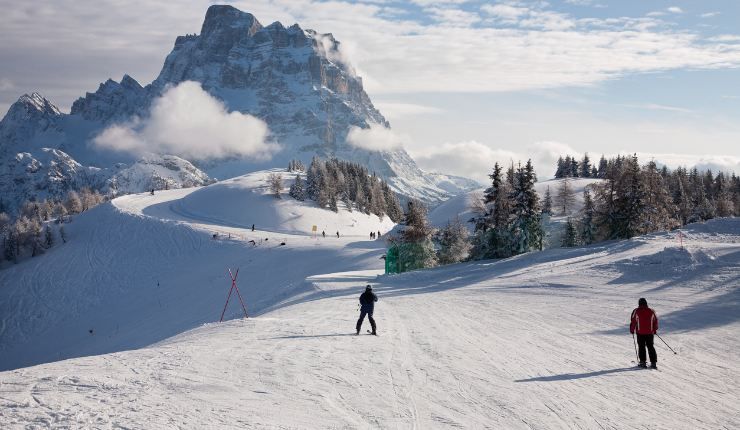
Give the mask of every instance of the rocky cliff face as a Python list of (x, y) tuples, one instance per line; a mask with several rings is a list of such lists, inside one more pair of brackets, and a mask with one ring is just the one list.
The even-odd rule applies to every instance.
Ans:
[(197, 81), (213, 96), (223, 101), (229, 110), (252, 114), (266, 122), (274, 138), (284, 149), (268, 162), (256, 162), (245, 159), (209, 160), (190, 160), (207, 172), (220, 178), (238, 175), (253, 169), (287, 165), (288, 160), (295, 158), (308, 162), (313, 156), (336, 157), (361, 163), (385, 178), (401, 193), (433, 202), (443, 199), (456, 191), (449, 183), (461, 184), (460, 190), (475, 185), (464, 180), (450, 181), (445, 177), (425, 175), (404, 150), (388, 151), (372, 151), (355, 147), (346, 142), (350, 127), (389, 127), (388, 122), (374, 106), (363, 88), (362, 81), (343, 57), (340, 43), (331, 35), (300, 28), (297, 24), (287, 27), (278, 22), (264, 26), (253, 16), (229, 6), (210, 6), (199, 35), (179, 36), (158, 77), (145, 88), (126, 74), (120, 83), (109, 79), (93, 93), (88, 93), (74, 103), (69, 115), (62, 114), (50, 103), (37, 94), (22, 97), (0, 124), (0, 147), (7, 151), (5, 158), (30, 149), (50, 148), (65, 151), (71, 156), (90, 165), (110, 170), (120, 162), (132, 163), (136, 161), (119, 154), (105, 153), (87, 143), (110, 124), (129, 122), (134, 118), (145, 118), (153, 101), (169, 86), (186, 81)]

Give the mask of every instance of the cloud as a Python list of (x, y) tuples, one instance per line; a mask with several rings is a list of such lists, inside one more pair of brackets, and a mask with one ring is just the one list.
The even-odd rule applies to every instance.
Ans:
[(425, 9), (432, 17), (432, 18), (444, 25), (455, 27), (467, 27), (480, 21), (482, 19), (475, 13), (457, 9), (442, 7), (433, 7)]
[(653, 103), (648, 103), (644, 104), (637, 104), (639, 105), (631, 104), (622, 104), (618, 106), (621, 106), (631, 108), (651, 110), (660, 111), (674, 112), (679, 113), (693, 113), (694, 111), (690, 109)]
[(15, 88), (14, 84), (9, 79), (5, 78), (0, 78), (0, 91), (6, 91), (11, 90)]
[(153, 102), (149, 117), (145, 119), (137, 119), (127, 124), (114, 125), (106, 129), (93, 139), (93, 144), (100, 147), (141, 155), (149, 152), (181, 155), (190, 159), (200, 160), (233, 156), (242, 156), (258, 160), (268, 159), (279, 149), (277, 145), (268, 141), (269, 133), (267, 126), (263, 121), (252, 116), (238, 112), (228, 112), (225, 106), (202, 89), (199, 83), (187, 81), (165, 91), (162, 96)]
[(387, 119), (395, 119), (418, 115), (433, 114), (443, 113), (444, 110), (436, 107), (416, 104), (391, 101), (378, 101), (373, 104)]
[(717, 16), (718, 16), (722, 13), (714, 11), (716, 12), (711, 12), (703, 13), (699, 16), (702, 18), (711, 18)]
[(427, 171), (453, 174), (474, 179), (484, 184), (489, 182), (488, 175), (496, 162), (503, 166), (508, 166), (512, 163), (525, 162), (531, 159), (539, 178), (543, 180), (553, 177), (556, 163), (559, 156), (568, 154), (579, 157), (583, 155), (566, 144), (549, 141), (537, 142), (527, 145), (519, 151), (515, 151), (503, 149), (495, 149), (488, 145), (478, 141), (472, 140), (444, 144), (425, 151), (416, 151), (411, 154), (420, 166)]
[[(503, 92), (592, 85), (631, 74), (682, 69), (716, 69), (740, 66), (740, 47), (728, 47), (726, 43), (712, 43), (693, 29), (676, 28), (651, 17), (579, 18), (559, 12), (545, 2), (499, 2), (479, 8), (486, 20), (476, 21), (473, 2), (434, 0), (415, 0), (419, 6), (393, 2), (394, 6), (414, 13), (388, 18), (385, 4), (371, 4), (348, 1), (282, 0), (255, 0), (233, 4), (252, 13), (263, 23), (279, 20), (287, 25), (297, 21), (302, 27), (332, 33), (340, 42), (341, 59), (350, 60), (372, 95), (426, 92)], [(10, 42), (0, 45), (0, 73), (24, 91), (39, 91), (62, 107), (68, 107), (74, 99), (107, 78), (128, 73), (145, 83), (156, 77), (176, 35), (198, 32), (210, 0), (194, 0), (186, 4), (159, 1), (143, 2), (134, 8), (122, 0), (93, 3), (58, 0), (39, 0), (32, 9), (16, 3), (0, 17), (0, 39)], [(17, 95), (0, 102), (11, 103)], [(502, 27), (503, 20), (509, 20), (508, 27)]]
[(375, 151), (391, 151), (403, 148), (404, 141), (408, 140), (408, 137), (400, 135), (390, 129), (380, 125), (373, 124), (368, 128), (364, 129), (356, 126), (351, 127), (347, 136), (347, 142), (359, 148)]
[(671, 13), (678, 14), (680, 14), (684, 12), (681, 8), (676, 6), (671, 6), (673, 7), (668, 7), (666, 10)]
[[(711, 169), (715, 173), (719, 171), (740, 174), (740, 157), (736, 156), (720, 155), (707, 155), (664, 153), (653, 153), (637, 152), (640, 163), (643, 164), (652, 159), (658, 164), (667, 166), (672, 169), (679, 167), (684, 167), (691, 168), (696, 167), (701, 170)], [(632, 154), (628, 152), (622, 152), (622, 154)]]

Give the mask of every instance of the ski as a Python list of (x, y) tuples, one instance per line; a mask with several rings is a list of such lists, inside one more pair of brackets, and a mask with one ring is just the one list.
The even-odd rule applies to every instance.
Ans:
[[(366, 330), (368, 334), (374, 335), (373, 334), (370, 330)], [(374, 334), (375, 336), (379, 336), (376, 334), (378, 333)]]

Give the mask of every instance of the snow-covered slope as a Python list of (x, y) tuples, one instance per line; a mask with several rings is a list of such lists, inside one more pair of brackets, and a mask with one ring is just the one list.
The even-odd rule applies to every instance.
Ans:
[[(125, 197), (77, 219), (76, 235), (83, 235), (82, 223), (98, 226), (96, 232), (84, 238), (88, 253), (71, 241), (65, 250), (68, 272), (56, 271), (54, 284), (32, 264), (19, 265), (10, 278), (2, 274), (2, 303), (14, 302), (19, 310), (3, 309), (2, 345), (18, 345), (21, 338), (25, 348), (5, 348), (1, 356), (3, 369), (28, 361), (29, 354), (49, 341), (65, 356), (143, 346), (183, 328), (213, 322), (143, 349), (69, 360), (0, 373), (0, 424), (5, 428), (32, 426), (106, 427), (409, 428), (656, 428), (689, 429), (737, 428), (740, 381), (740, 219), (721, 219), (684, 228), (684, 248), (679, 248), (675, 233), (665, 233), (583, 248), (550, 250), (495, 262), (468, 263), (394, 276), (381, 276), (374, 243), (285, 236), (288, 247), (243, 248), (241, 238), (216, 242), (203, 235), (212, 225), (157, 220), (154, 215), (168, 215), (171, 204), (189, 193), (186, 189), (151, 195)], [(661, 334), (679, 354), (675, 356), (656, 340), (661, 371), (637, 370), (627, 322), (638, 297), (646, 297), (661, 319)], [(229, 285), (223, 267), (240, 266), (241, 290), (255, 318), (216, 323)], [(381, 337), (353, 336), (358, 294), (369, 281), (380, 297), (375, 314)], [(66, 330), (49, 325), (50, 314), (67, 315), (52, 319)], [(231, 318), (240, 316), (236, 305), (227, 312)], [(23, 327), (37, 327), (22, 339)], [(222, 226), (237, 235), (250, 232)], [(118, 226), (100, 220), (113, 216)], [(76, 351), (62, 349), (74, 343)]]
[[(357, 242), (359, 236), (368, 238), (371, 231), (386, 233), (393, 225), (388, 219), (354, 212), (320, 210), (308, 202), (299, 202), (288, 197), (279, 200), (267, 194), (264, 171), (206, 187), (124, 196), (82, 214), (67, 226), (68, 243), (53, 248), (43, 256), (28, 260), (0, 271), (0, 370), (66, 358), (144, 346), (218, 318), (230, 285), (227, 268), (241, 268), (242, 291), (252, 312), (260, 312), (286, 295), (313, 288), (305, 276), (327, 272), (326, 268), (339, 260), (347, 270), (383, 267), (382, 255), (384, 250), (380, 241)], [(311, 225), (318, 225), (319, 238), (311, 238)], [(321, 230), (326, 230), (327, 238), (320, 237)]]
[(220, 182), (192, 193), (172, 205), (172, 209), (193, 218), (211, 221), (218, 224), (246, 228), (250, 228), (253, 223), (261, 230), (301, 235), (311, 235), (313, 225), (317, 227), (318, 234), (324, 231), (331, 236), (340, 231), (340, 236), (352, 236), (369, 237), (370, 232), (386, 232), (395, 225), (386, 215), (381, 219), (374, 215), (347, 211), (343, 204), (339, 204), (341, 210), (336, 213), (317, 207), (314, 201), (300, 202), (288, 196), (287, 191), (296, 176), (274, 168), (272, 172), (281, 173), (290, 179), (284, 179), (284, 188), (281, 199), (277, 199), (268, 189), (265, 170)]

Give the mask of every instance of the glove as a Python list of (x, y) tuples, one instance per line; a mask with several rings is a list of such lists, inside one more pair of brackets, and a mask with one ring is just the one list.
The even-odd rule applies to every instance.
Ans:
[(630, 330), (630, 333), (633, 334), (634, 334), (634, 330)]

